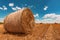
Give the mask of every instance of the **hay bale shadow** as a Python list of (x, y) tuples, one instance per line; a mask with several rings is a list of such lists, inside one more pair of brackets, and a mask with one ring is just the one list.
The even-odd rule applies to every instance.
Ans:
[(7, 32), (2, 33), (5, 34), (14, 35), (24, 37), (28, 35), (29, 33), (28, 34), (24, 33), (15, 33)]

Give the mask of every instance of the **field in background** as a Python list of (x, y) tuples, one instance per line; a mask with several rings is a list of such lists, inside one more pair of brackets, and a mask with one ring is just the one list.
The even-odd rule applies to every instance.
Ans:
[(0, 24), (0, 40), (60, 40), (60, 24), (35, 24), (34, 28), (33, 29), (32, 33), (28, 34), (29, 35), (23, 34), (25, 35), (21, 34), (11, 34), (5, 31), (3, 24)]
[(3, 22), (0, 22), (0, 24), (3, 24)]

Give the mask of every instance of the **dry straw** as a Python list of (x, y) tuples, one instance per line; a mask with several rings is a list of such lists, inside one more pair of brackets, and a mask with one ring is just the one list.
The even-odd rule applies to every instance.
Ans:
[(32, 30), (34, 26), (34, 18), (33, 14), (30, 9), (26, 8), (22, 8), (22, 9), (10, 14), (5, 18), (4, 23), (4, 27), (6, 31), (13, 33), (30, 33)]

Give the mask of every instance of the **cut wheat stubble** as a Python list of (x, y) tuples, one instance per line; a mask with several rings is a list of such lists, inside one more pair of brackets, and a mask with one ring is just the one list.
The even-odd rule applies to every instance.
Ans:
[(4, 21), (4, 26), (5, 30), (11, 33), (28, 33), (32, 32), (35, 22), (34, 23), (34, 18), (33, 14), (30, 9), (26, 8), (22, 8), (22, 9), (17, 11), (17, 12), (12, 13), (7, 16)]

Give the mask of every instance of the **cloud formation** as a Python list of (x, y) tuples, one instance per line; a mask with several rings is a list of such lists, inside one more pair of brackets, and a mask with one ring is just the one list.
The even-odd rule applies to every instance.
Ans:
[(41, 23), (40, 19), (39, 18), (39, 14), (37, 13), (33, 16), (37, 19), (35, 19), (35, 23)]
[(0, 18), (0, 22), (3, 22), (4, 20), (4, 18)]
[(11, 6), (12, 10), (16, 11), (14, 10), (20, 10), (22, 8), (17, 6), (16, 7), (12, 7)]
[(12, 6), (10, 7), (14, 6), (14, 3), (9, 3), (9, 6)]
[(59, 15), (57, 15), (54, 13), (49, 13), (51, 14), (47, 14), (42, 17), (45, 18), (54, 18), (58, 16)]
[(5, 6), (3, 6), (3, 10), (7, 10), (7, 7)]
[(42, 20), (38, 19), (37, 18), (35, 22), (38, 23), (60, 23), (60, 15), (59, 15), (55, 13), (48, 13), (50, 14), (46, 14), (42, 17), (43, 19)]
[(44, 8), (45, 12), (48, 8), (48, 6), (45, 6)]
[(0, 10), (3, 10), (2, 6), (1, 8), (0, 6)]
[(44, 19), (48, 19), (48, 18), (52, 20), (48, 21), (50, 24), (50, 22), (54, 23), (52, 22), (56, 23), (60, 23), (60, 15), (59, 15), (55, 13), (51, 13), (49, 14), (45, 14), (47, 15), (43, 16)]
[(49, 13), (51, 14), (47, 14), (43, 16), (43, 18), (47, 18), (56, 19), (60, 19), (60, 15), (59, 15), (55, 13)]
[(35, 19), (35, 23), (41, 23), (43, 22), (39, 19)]
[(22, 8), (17, 6), (16, 5), (16, 9), (19, 10)]
[(7, 10), (7, 7), (3, 5), (1, 8), (0, 6), (0, 10)]
[(56, 22), (52, 19), (44, 19), (40, 21), (42, 22), (40, 23), (54, 23)]
[(9, 6), (13, 9), (11, 10), (17, 11), (15, 10), (20, 10), (21, 8), (17, 6), (14, 7), (14, 3), (9, 3)]
[(39, 17), (39, 14), (37, 13), (33, 16), (35, 17)]
[[(20, 10), (22, 8), (18, 6), (17, 6), (13, 3), (9, 3), (8, 6), (11, 7), (12, 10), (17, 11), (15, 10)], [(0, 6), (0, 10), (7, 10), (9, 8), (4, 5), (1, 7)], [(28, 6), (26, 3), (25, 6), (29, 7), (27, 8), (32, 8), (34, 6), (32, 5)]]
[(16, 8), (12, 7), (12, 10), (18, 10)]

